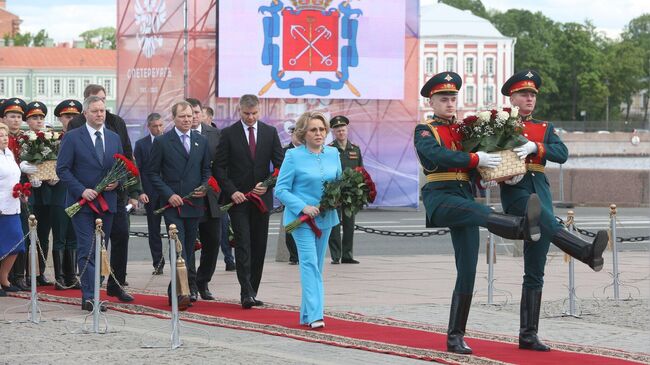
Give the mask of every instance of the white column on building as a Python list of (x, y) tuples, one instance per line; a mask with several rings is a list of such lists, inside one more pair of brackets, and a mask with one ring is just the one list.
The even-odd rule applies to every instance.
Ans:
[(437, 43), (437, 63), (436, 72), (442, 72), (443, 69), (444, 71), (444, 56), (445, 40), (438, 40)]
[(484, 90), (485, 86), (484, 67), (484, 42), (480, 40), (477, 44), (477, 52), (476, 73), (476, 77), (477, 105), (479, 109), (484, 109)]
[[(508, 39), (505, 43), (505, 69), (504, 82), (514, 73), (513, 66), (514, 57), (513, 40), (512, 38), (508, 38)], [(509, 100), (507, 97), (502, 95), (502, 98), (505, 104), (509, 104)]]
[[(464, 41), (459, 39), (457, 43), (456, 70), (459, 75), (461, 75), (461, 77), (465, 82), (464, 61)], [(457, 109), (460, 110), (464, 108), (464, 88), (461, 88), (457, 100)]]
[(505, 46), (505, 41), (501, 40), (497, 42), (497, 59), (495, 60), (496, 80), (495, 91), (494, 89), (496, 107), (498, 108), (503, 104), (503, 100), (500, 92), (500, 88), (503, 84), (504, 80), (505, 64), (504, 60), (506, 59)]

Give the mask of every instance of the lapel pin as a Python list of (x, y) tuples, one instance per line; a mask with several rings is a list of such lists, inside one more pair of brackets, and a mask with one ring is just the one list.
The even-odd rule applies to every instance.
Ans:
[(195, 146), (198, 146), (198, 144), (199, 143), (195, 142)]

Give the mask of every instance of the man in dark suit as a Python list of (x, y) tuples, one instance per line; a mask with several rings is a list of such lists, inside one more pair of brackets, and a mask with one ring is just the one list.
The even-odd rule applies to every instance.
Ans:
[[(126, 280), (129, 235), (128, 230), (129, 225), (128, 221), (129, 217), (125, 208), (128, 200), (135, 206), (139, 203), (135, 200), (142, 191), (138, 183), (136, 186), (130, 186), (127, 190), (120, 188), (117, 193), (118, 200), (117, 203), (118, 209), (114, 217), (111, 230), (110, 243), (111, 247), (110, 252), (110, 263), (113, 273), (108, 279), (107, 288), (107, 295), (116, 297), (123, 302), (130, 302), (134, 298), (123, 290)], [(105, 127), (118, 135), (124, 150), (124, 155), (128, 158), (132, 160), (133, 156), (132, 148), (124, 120), (120, 117), (105, 110)], [(91, 96), (96, 96), (105, 102), (106, 96), (106, 91), (101, 85), (89, 84), (84, 91), (84, 98)], [(86, 123), (85, 113), (76, 117), (69, 123), (68, 130), (78, 128)], [(133, 199), (128, 199), (130, 193)]]
[[(148, 177), (160, 196), (159, 201), (161, 205), (170, 204), (171, 208), (164, 210), (165, 223), (169, 231), (169, 224), (175, 224), (178, 230), (178, 237), (182, 244), (182, 256), (187, 263), (193, 259), (194, 248), (198, 227), (199, 220), (204, 214), (204, 202), (205, 192), (194, 192), (190, 199), (182, 199), (200, 186), (206, 184), (210, 175), (210, 158), (207, 140), (198, 133), (191, 131), (191, 127), (193, 118), (191, 105), (185, 101), (179, 101), (172, 106), (172, 112), (175, 127), (161, 136), (155, 138), (151, 152), (150, 167)], [(179, 297), (179, 309), (183, 310), (192, 304), (189, 297)], [(188, 284), (195, 282), (192, 271), (188, 270)], [(170, 298), (169, 303), (171, 304), (171, 292), (169, 292)]]
[[(114, 154), (124, 152), (118, 135), (105, 128), (105, 105), (103, 100), (96, 96), (90, 96), (84, 100), (83, 110), (86, 117), (86, 122), (84, 126), (67, 132), (64, 137), (60, 149), (57, 161), (57, 174), (67, 188), (66, 206), (70, 206), (82, 198), (90, 202), (83, 206), (79, 212), (72, 217), (72, 223), (77, 237), (78, 249), (77, 265), (82, 273), (81, 279), (82, 291), (82, 310), (93, 311), (92, 302), (94, 291), (94, 273), (95, 269), (94, 250), (95, 219), (99, 218), (103, 219), (103, 228), (106, 240), (110, 237), (113, 217), (118, 208), (124, 208), (117, 205), (117, 195), (115, 190), (118, 186), (118, 182), (114, 182), (107, 186), (104, 192), (99, 193), (93, 189), (106, 175), (114, 163)], [(101, 212), (101, 207), (93, 201), (102, 198), (106, 201), (109, 210)], [(94, 205), (102, 214), (95, 213), (88, 205)], [(102, 306), (101, 311), (107, 310)]]
[(158, 208), (159, 197), (148, 176), (150, 167), (150, 154), (154, 138), (164, 133), (164, 126), (160, 114), (156, 113), (151, 113), (147, 118), (147, 127), (150, 133), (136, 142), (134, 152), (134, 157), (140, 173), (144, 195), (141, 200), (145, 205), (147, 220), (149, 246), (152, 257), (154, 270), (152, 275), (162, 275), (165, 262), (162, 251), (162, 243), (160, 229), (162, 216), (154, 214), (154, 210)]
[[(209, 190), (205, 199), (206, 209), (199, 223), (199, 232), (200, 240), (202, 244), (199, 269), (196, 272), (196, 282), (190, 284), (190, 289), (191, 293), (190, 298), (193, 302), (197, 300), (197, 291), (203, 300), (213, 300), (215, 299), (208, 287), (215, 270), (218, 256), (221, 236), (221, 225), (220, 218), (222, 214), (218, 203), (219, 193)], [(201, 102), (194, 98), (189, 98), (185, 100), (192, 106), (193, 117), (192, 124), (192, 129), (207, 139), (210, 161), (211, 166), (215, 155), (217, 146), (219, 142), (220, 131), (216, 128), (202, 123), (203, 115)], [(192, 259), (187, 269), (195, 270), (195, 263)]]
[(262, 182), (270, 175), (270, 164), (279, 169), (283, 159), (283, 151), (276, 129), (258, 120), (259, 114), (259, 99), (254, 95), (243, 95), (239, 102), (241, 120), (222, 130), (221, 137), (213, 167), (213, 173), (220, 184), (226, 201), (236, 203), (229, 211), (236, 244), (235, 251), (237, 274), (241, 289), (241, 305), (245, 309), (264, 304), (256, 298), (262, 274), (268, 235), (269, 213), (260, 211), (244, 194), (250, 192), (259, 196), (268, 209), (272, 208), (273, 200), (272, 190), (262, 186)]

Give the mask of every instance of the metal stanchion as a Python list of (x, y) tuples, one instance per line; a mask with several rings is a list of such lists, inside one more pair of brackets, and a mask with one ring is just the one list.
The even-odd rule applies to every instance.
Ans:
[(177, 235), (178, 231), (175, 224), (171, 224), (169, 230), (169, 241), (171, 276), (171, 301), (172, 305), (171, 318), (171, 349), (175, 349), (181, 346), (180, 335), (180, 325), (178, 305), (177, 285), (176, 259), (177, 255), (176, 244), (178, 237)]
[[(569, 268), (569, 282), (568, 286), (569, 296), (569, 307), (568, 311), (563, 313), (566, 316), (570, 316), (580, 318), (580, 316), (576, 314), (576, 301), (575, 278), (575, 263), (574, 258), (565, 253), (565, 258), (568, 258)], [(575, 232), (575, 215), (574, 211), (568, 211), (566, 228), (571, 232)]]
[(30, 316), (29, 320), (33, 323), (37, 324), (40, 323), (40, 310), (38, 302), (36, 276), (37, 278), (37, 221), (34, 215), (29, 215), (29, 229), (30, 247), (29, 251), (30, 265), (31, 296), (30, 305)]
[(619, 285), (618, 255), (617, 248), (616, 222), (616, 205), (611, 203), (610, 208), (610, 231), (611, 229), (610, 240), (613, 257), (613, 282), (614, 300), (620, 300)]
[(94, 275), (94, 287), (93, 310), (92, 314), (93, 320), (93, 333), (99, 333), (99, 322), (101, 310), (100, 297), (101, 266), (102, 262), (101, 257), (101, 250), (103, 238), (103, 234), (102, 230), (103, 224), (101, 219), (95, 219), (95, 245), (94, 262), (95, 266)]

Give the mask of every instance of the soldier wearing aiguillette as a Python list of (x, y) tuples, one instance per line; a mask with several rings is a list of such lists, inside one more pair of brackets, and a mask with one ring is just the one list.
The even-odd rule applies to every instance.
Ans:
[[(341, 223), (333, 227), (328, 243), (332, 260), (331, 264), (338, 264), (340, 262), (344, 264), (357, 264), (360, 262), (353, 258), (353, 240), (355, 225), (355, 216), (349, 217), (343, 213), (341, 208), (339, 208), (339, 215)], [(361, 152), (359, 147), (348, 140), (348, 131), (349, 119), (344, 116), (335, 116), (330, 121), (330, 127), (335, 138), (329, 145), (338, 149), (343, 170), (350, 168), (363, 167), (363, 162)], [(341, 236), (341, 226), (343, 231)]]
[(527, 173), (514, 178), (501, 185), (501, 200), (504, 211), (509, 214), (520, 215), (524, 214), (525, 204), (531, 194), (537, 194), (542, 204), (540, 223), (541, 229), (541, 238), (535, 243), (524, 240), (524, 272), (520, 310), (519, 348), (540, 351), (550, 351), (549, 347), (540, 341), (537, 336), (546, 256), (551, 242), (568, 254), (590, 266), (595, 271), (601, 271), (603, 264), (602, 253), (607, 246), (608, 238), (607, 232), (602, 230), (597, 233), (593, 243), (587, 242), (569, 232), (558, 223), (554, 216), (552, 204), (552, 196), (545, 172), (545, 165), (547, 161), (563, 163), (567, 160), (568, 151), (550, 122), (534, 119), (532, 115), (542, 81), (538, 73), (532, 70), (525, 70), (514, 75), (508, 79), (501, 89), (502, 94), (510, 97), (511, 105), (519, 107), (519, 114), (523, 127), (523, 134), (529, 141), (523, 145), (514, 149), (521, 159), (526, 159)]
[(449, 227), (454, 250), (457, 275), (455, 287), (452, 297), (447, 335), (447, 350), (458, 354), (471, 354), (472, 350), (464, 341), (465, 330), (471, 304), (475, 279), (479, 247), (479, 226), (486, 227), (489, 231), (505, 238), (513, 239), (523, 235), (532, 241), (539, 238), (539, 228), (540, 203), (536, 195), (532, 194), (527, 200), (527, 209), (523, 218), (494, 212), (488, 206), (475, 202), (472, 194), (470, 180), (477, 166), (489, 168), (497, 167), (501, 161), (501, 156), (484, 152), (470, 153), (462, 151), (462, 138), (455, 123), (456, 103), (457, 94), (463, 82), (459, 75), (453, 72), (444, 72), (431, 77), (420, 91), (421, 95), (427, 98), (435, 113), (433, 119), (415, 127), (414, 142), (417, 154), (428, 182), (422, 189), (422, 196), (426, 211), (426, 227)]
[[(77, 261), (76, 254), (77, 247), (76, 236), (70, 218), (65, 212), (66, 205), (65, 200), (67, 189), (63, 183), (57, 181), (55, 184), (50, 184), (50, 189), (52, 193), (51, 200), (51, 206), (52, 218), (51, 220), (53, 243), (52, 253), (55, 276), (55, 290), (76, 289), (81, 289), (81, 286), (76, 275), (76, 265)], [(68, 124), (73, 118), (81, 113), (83, 108), (80, 102), (72, 99), (68, 99), (59, 103), (54, 110), (54, 114), (62, 125), (62, 133), (60, 139), (68, 129)]]

